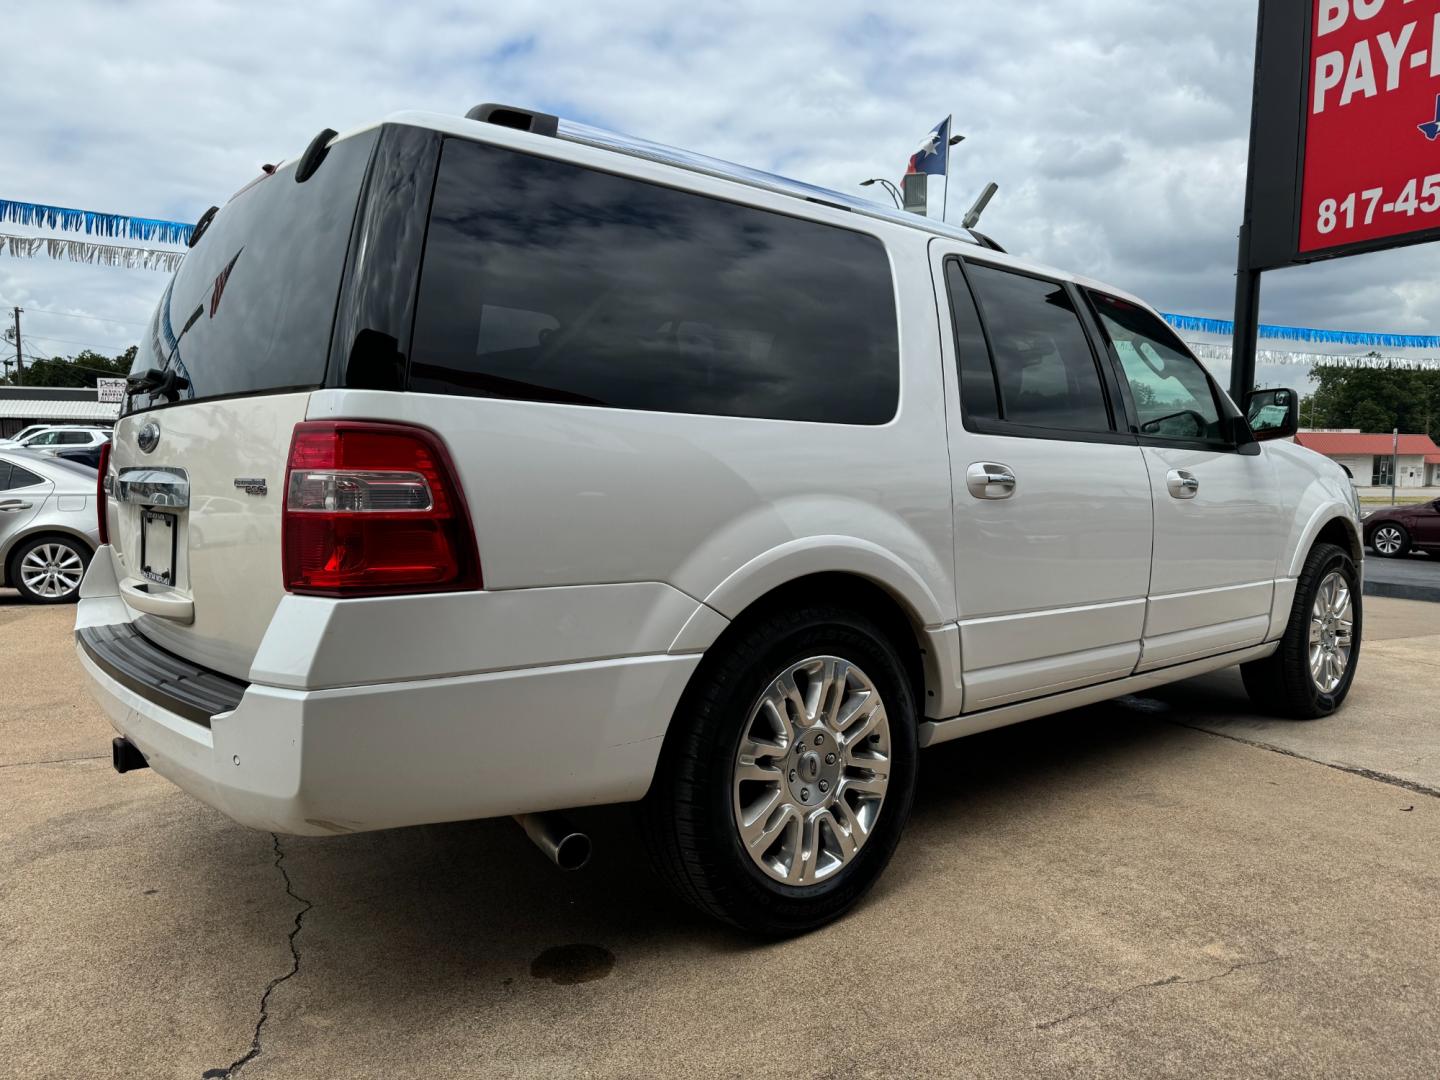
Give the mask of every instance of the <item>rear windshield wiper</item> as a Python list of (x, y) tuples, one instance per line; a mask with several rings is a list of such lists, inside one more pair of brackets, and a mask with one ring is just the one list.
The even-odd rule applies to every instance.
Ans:
[(166, 397), (173, 401), (178, 400), (180, 392), (189, 387), (190, 383), (188, 379), (178, 374), (173, 368), (165, 369), (148, 368), (131, 374), (126, 379), (128, 394), (146, 393), (153, 397)]

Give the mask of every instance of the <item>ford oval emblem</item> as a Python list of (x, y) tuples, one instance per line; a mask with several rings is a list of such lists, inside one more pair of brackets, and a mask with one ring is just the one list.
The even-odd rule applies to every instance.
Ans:
[(141, 452), (150, 453), (157, 447), (160, 434), (159, 425), (153, 421), (149, 421), (141, 428), (137, 435), (137, 443)]

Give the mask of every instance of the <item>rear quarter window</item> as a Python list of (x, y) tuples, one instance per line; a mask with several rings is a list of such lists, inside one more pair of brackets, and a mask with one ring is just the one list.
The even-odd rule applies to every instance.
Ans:
[(451, 139), (443, 149), (424, 256), (408, 387), (425, 392), (525, 399), (645, 410), (855, 424), (881, 424), (892, 418), (898, 404), (899, 360), (893, 285), (884, 245), (872, 236), (478, 143)]

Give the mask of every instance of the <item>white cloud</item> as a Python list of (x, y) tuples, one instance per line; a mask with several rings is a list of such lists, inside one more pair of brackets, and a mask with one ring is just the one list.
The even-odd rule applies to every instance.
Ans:
[[(1226, 316), (1233, 301), (1234, 236), (1240, 217), (1254, 34), (1254, 0), (1158, 5), (1140, 0), (913, 2), (881, 14), (853, 0), (811, 5), (567, 4), (206, 3), (10, 0), (5, 15), (6, 69), (0, 92), (8, 150), (0, 160), (0, 196), (190, 221), (255, 175), (261, 163), (296, 154), (321, 127), (347, 128), (404, 107), (458, 113), (483, 100), (513, 101), (847, 190), (871, 174), (897, 177), (918, 137), (948, 112), (968, 140), (955, 151), (950, 207), (958, 214), (987, 179), (1002, 185), (983, 227), (1013, 251), (1110, 280), (1146, 296), (1163, 309)], [(1272, 275), (1265, 285), (1266, 321), (1404, 331), (1440, 331), (1439, 290), (1423, 271), (1423, 249)], [(70, 340), (117, 348), (131, 341), (164, 285), (164, 274), (0, 258), (0, 303), (27, 306), (26, 322), (42, 351), (68, 351)], [(125, 320), (109, 323), (47, 315), (43, 308)]]

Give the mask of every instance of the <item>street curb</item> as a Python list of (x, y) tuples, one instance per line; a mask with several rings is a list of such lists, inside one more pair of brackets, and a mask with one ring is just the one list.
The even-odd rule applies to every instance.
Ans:
[(1366, 580), (1363, 587), (1363, 594), (1369, 596), (1436, 602), (1440, 602), (1440, 586), (1377, 582)]

